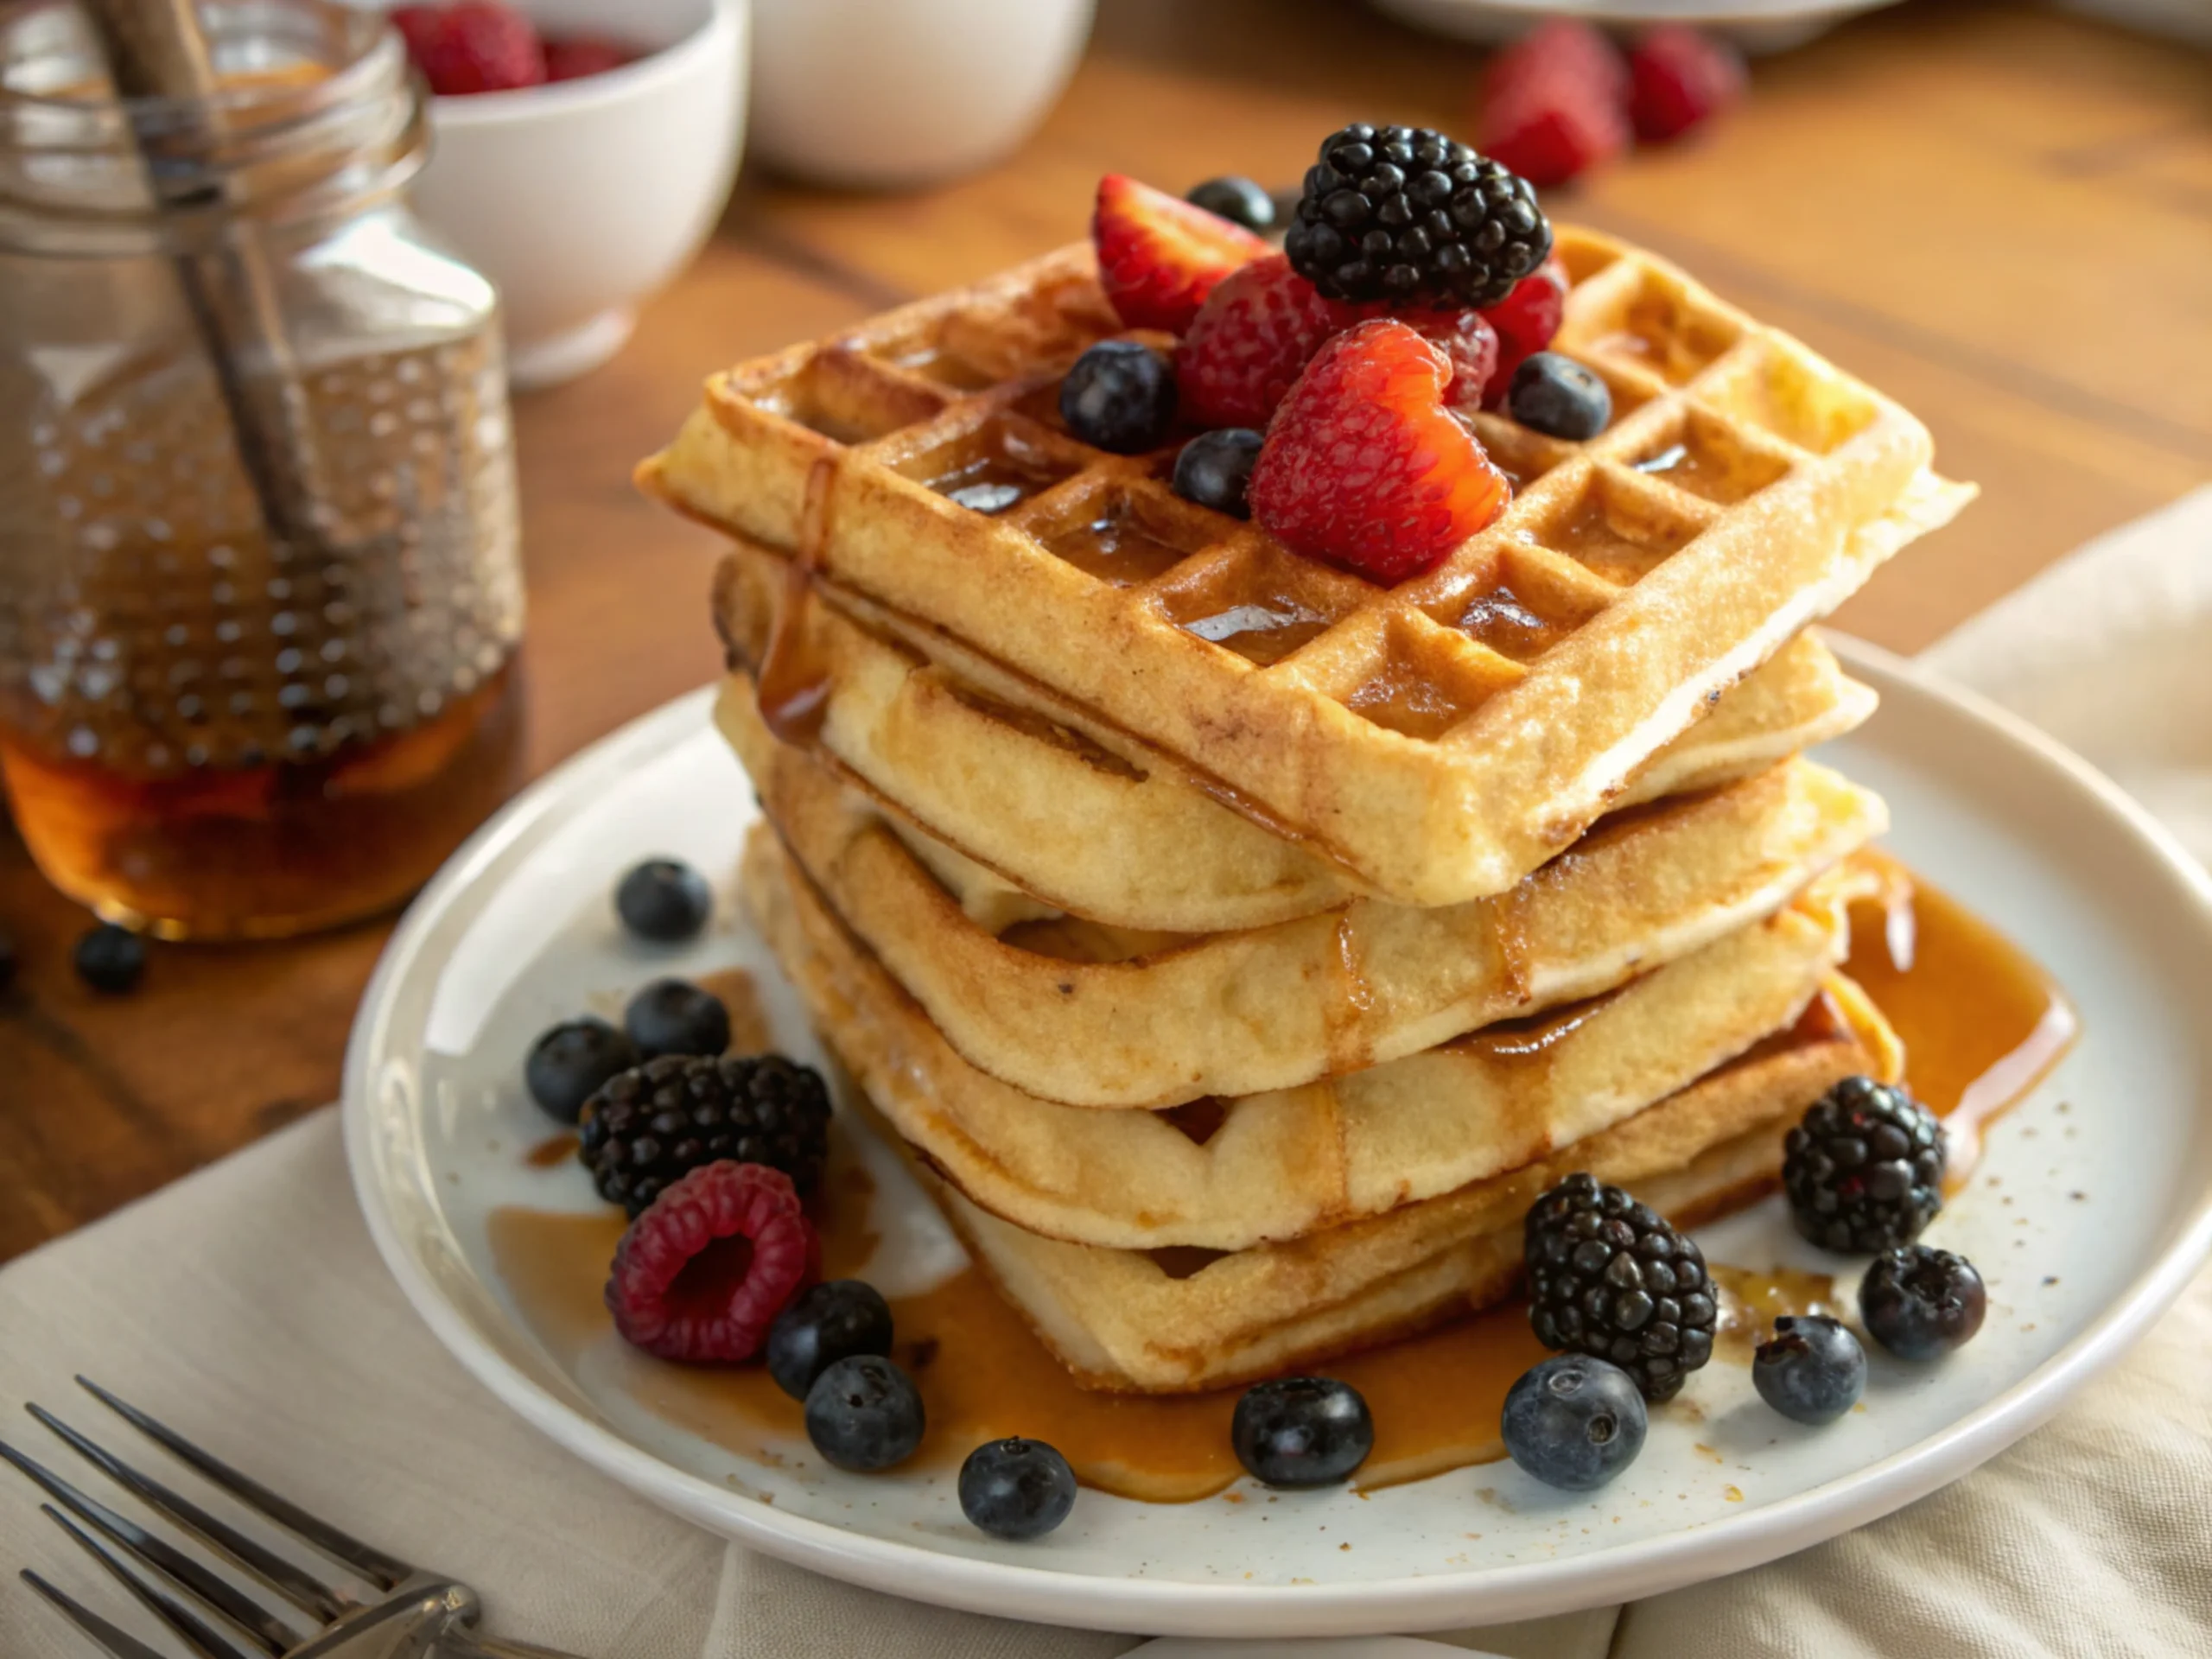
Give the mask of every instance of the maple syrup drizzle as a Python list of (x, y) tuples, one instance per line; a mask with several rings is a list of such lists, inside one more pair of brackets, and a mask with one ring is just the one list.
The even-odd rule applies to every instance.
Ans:
[[(911, 1467), (950, 1470), (982, 1440), (1017, 1432), (1058, 1446), (1087, 1486), (1153, 1502), (1196, 1501), (1225, 1491), (1240, 1475), (1228, 1443), (1237, 1388), (1182, 1395), (1117, 1395), (1083, 1389), (974, 1267), (919, 1294), (893, 1299), (899, 1358), (923, 1392), (930, 1428)], [(2063, 1052), (2076, 1026), (2069, 1007), (2051, 981), (1993, 929), (1892, 865), (1881, 900), (1854, 906), (1849, 970), (1907, 1041), (1914, 1090), (1951, 1125), (1955, 1164), (1963, 1141), (2028, 1091)], [(600, 1297), (623, 1220), (615, 1211), (570, 1215), (512, 1206), (493, 1211), (487, 1227), (495, 1268), (529, 1325), (556, 1357), (570, 1361), (588, 1347), (616, 1350), (622, 1383), (648, 1410), (740, 1455), (770, 1464), (810, 1457), (799, 1408), (756, 1366), (685, 1369), (621, 1350)], [(1368, 1491), (1502, 1457), (1497, 1429), (1506, 1389), (1543, 1354), (1517, 1300), (1376, 1349), (1310, 1368), (1350, 1382), (1366, 1397), (1376, 1427), (1376, 1446), (1356, 1484)], [(1834, 1284), (1823, 1274), (1713, 1265), (1724, 1312), (1716, 1351), (1743, 1363), (1778, 1314), (1834, 1312)], [(872, 1183), (836, 1135), (823, 1191), (814, 1203), (826, 1276), (866, 1276), (880, 1242), (871, 1223)], [(1357, 963), (1348, 956), (1332, 999), (1348, 993)]]
[(728, 1014), (730, 1036), (727, 1052), (741, 1057), (766, 1053), (776, 1047), (772, 1028), (760, 1001), (758, 986), (751, 972), (741, 968), (732, 968), (698, 976), (695, 983), (722, 1002)]
[(763, 721), (779, 741), (801, 748), (812, 747), (826, 716), (830, 671), (810, 626), (818, 569), (830, 531), (831, 495), (837, 472), (837, 455), (830, 453), (816, 458), (809, 470), (801, 508), (798, 545), (786, 569), (786, 586), (756, 682), (757, 703)]

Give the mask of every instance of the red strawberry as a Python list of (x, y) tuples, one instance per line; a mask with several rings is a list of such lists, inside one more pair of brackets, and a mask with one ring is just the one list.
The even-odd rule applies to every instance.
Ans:
[(1569, 285), (1563, 264), (1554, 257), (1547, 259), (1538, 271), (1522, 280), (1505, 300), (1481, 313), (1496, 331), (1498, 341), (1497, 359), (1483, 393), (1484, 406), (1495, 408), (1502, 404), (1513, 374), (1522, 360), (1548, 346), (1562, 321), (1564, 300)]
[(1562, 182), (1626, 149), (1631, 136), (1624, 111), (1628, 81), (1617, 52), (1593, 27), (1580, 21), (1554, 17), (1494, 58), (1485, 75), (1477, 146), (1485, 154), (1539, 186)]
[(571, 35), (548, 40), (543, 43), (548, 79), (554, 82), (570, 80), (611, 71), (633, 62), (639, 54), (628, 47), (608, 37), (595, 35)]
[(1255, 520), (1293, 550), (1391, 584), (1427, 570), (1496, 518), (1510, 498), (1510, 486), (1470, 431), (1446, 407), (1446, 394), (1453, 372), (1448, 354), (1401, 321), (1380, 318), (1363, 323), (1323, 345), (1278, 408), (1250, 478), (1249, 497)]
[(1630, 111), (1637, 136), (1647, 142), (1665, 141), (1688, 130), (1741, 96), (1746, 79), (1742, 58), (1727, 44), (1682, 25), (1666, 25), (1653, 29), (1640, 39), (1630, 57), (1632, 87)]
[(436, 95), (463, 95), (537, 86), (547, 79), (546, 56), (537, 31), (527, 17), (497, 0), (459, 0), (453, 4), (400, 6), (391, 12), (391, 19), (407, 42), (410, 57)]
[(1234, 270), (1271, 251), (1267, 243), (1251, 232), (1185, 201), (1120, 175), (1108, 175), (1100, 182), (1092, 227), (1102, 283), (1122, 321), (1131, 327), (1156, 328), (1179, 334), (1188, 328), (1210, 291)]

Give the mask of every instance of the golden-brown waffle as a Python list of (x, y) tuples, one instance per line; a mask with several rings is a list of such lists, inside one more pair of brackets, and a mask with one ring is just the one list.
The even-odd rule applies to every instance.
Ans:
[(1791, 906), (1600, 997), (1529, 1020), (1488, 1027), (1438, 1047), (1334, 1080), (1162, 1112), (1103, 1112), (1049, 1103), (1003, 1084), (962, 1060), (912, 1000), (842, 927), (817, 891), (764, 830), (744, 862), (744, 897), (819, 1028), (879, 1111), (970, 1201), (1029, 1232), (1125, 1250), (1191, 1245), (1226, 1251), (1291, 1238), (1420, 1201), (1506, 1172), (1611, 1128), (1740, 1054), (1803, 1015), (1848, 942), (1842, 907), (1864, 880), (1834, 871)]
[(1503, 895), (1427, 911), (1361, 899), (1337, 911), (1236, 933), (1198, 936), (1136, 934), (1067, 919), (1020, 921), (995, 936), (968, 911), (911, 846), (807, 754), (770, 741), (741, 690), (722, 710), (772, 823), (840, 917), (969, 1062), (1027, 1094), (1083, 1108), (1151, 1109), (1292, 1087), (1416, 1053), (1469, 1030), (1602, 992), (1766, 916), (1886, 825), (1879, 798), (1802, 760), (1719, 791), (1652, 804), (1605, 821), (1579, 844)]
[(1225, 1386), (1307, 1366), (1503, 1300), (1517, 1279), (1524, 1212), (1535, 1197), (1566, 1174), (1582, 1169), (1628, 1189), (1681, 1226), (1700, 1224), (1758, 1198), (1778, 1180), (1783, 1128), (1838, 1079), (1858, 1072), (1894, 1081), (1902, 1064), (1896, 1037), (1849, 980), (1834, 976), (1827, 994), (1847, 1015), (1847, 1029), (1762, 1048), (1560, 1154), (1433, 1199), (1290, 1243), (1225, 1254), (1112, 1250), (1040, 1237), (985, 1212), (909, 1154), (912, 1164), (970, 1251), (1007, 1298), (1084, 1386), (1116, 1391), (1179, 1392)]
[[(1927, 432), (1902, 408), (1718, 299), (1659, 258), (1590, 232), (1561, 228), (1557, 246), (1573, 283), (1555, 348), (1586, 364), (1611, 387), (1618, 418), (1590, 444), (1567, 445), (1487, 414), (1471, 418), (1518, 492), (1502, 518), (1427, 575), (1388, 589), (1290, 554), (1255, 527), (1182, 501), (1166, 485), (1170, 453), (1117, 458), (1077, 443), (1056, 417), (1056, 380), (1084, 347), (1118, 329), (1082, 247), (714, 377), (701, 408), (640, 481), (703, 520), (800, 554), (860, 619), (894, 636), (968, 648), (1165, 752), (1230, 804), (1405, 904), (1445, 905), (1503, 890), (1581, 832), (1643, 761), (1911, 537), (1947, 519), (1968, 493), (1929, 474)], [(1001, 485), (1014, 504), (990, 516), (951, 499), (976, 485)]]
[[(1333, 907), (1363, 894), (1339, 867), (1267, 831), (1184, 782), (1171, 760), (1020, 679), (970, 659), (977, 683), (849, 620), (827, 591), (800, 617), (804, 649), (827, 678), (815, 751), (874, 796), (894, 823), (914, 829), (916, 853), (942, 870), (949, 847), (965, 862), (962, 896), (976, 917), (1035, 913), (1030, 901), (1120, 928), (1208, 933), (1256, 927)], [(1857, 727), (1876, 705), (1872, 690), (1847, 677), (1825, 646), (1803, 635), (1723, 696), (1709, 715), (1640, 766), (1615, 804), (1621, 807), (1745, 777)], [(756, 674), (786, 588), (787, 558), (741, 537), (716, 573), (715, 615), (734, 664)], [(1004, 878), (993, 893), (983, 872)]]

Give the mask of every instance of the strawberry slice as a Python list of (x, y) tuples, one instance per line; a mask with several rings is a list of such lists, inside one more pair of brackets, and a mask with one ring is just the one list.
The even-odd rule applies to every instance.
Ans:
[(1154, 328), (1180, 334), (1188, 328), (1211, 290), (1233, 270), (1271, 251), (1264, 239), (1221, 217), (1123, 175), (1109, 174), (1100, 182), (1092, 227), (1102, 283), (1118, 315), (1130, 327)]
[(1403, 321), (1380, 318), (1364, 322), (1325, 343), (1285, 397), (1274, 418), (1250, 478), (1249, 497), (1255, 520), (1291, 550), (1390, 585), (1427, 571), (1496, 518), (1511, 497), (1510, 486), (1469, 429), (1449, 411), (1446, 397), (1454, 372), (1452, 356)]

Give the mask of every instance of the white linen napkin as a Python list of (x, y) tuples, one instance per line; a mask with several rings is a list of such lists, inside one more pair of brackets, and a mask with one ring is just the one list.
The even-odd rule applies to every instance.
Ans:
[[(1127, 1651), (1138, 1639), (1034, 1626), (932, 1609), (844, 1586), (721, 1542), (627, 1495), (524, 1427), (461, 1370), (410, 1312), (372, 1251), (346, 1184), (334, 1112), (324, 1112), (0, 1271), (0, 1402), (35, 1399), (100, 1433), (115, 1427), (69, 1381), (84, 1371), (345, 1529), (479, 1587), (498, 1631), (606, 1659), (1089, 1659)], [(1662, 1655), (2212, 1654), (2212, 1274), (2205, 1275), (2129, 1357), (2044, 1427), (1967, 1478), (1890, 1518), (1770, 1567), (1630, 1606), (1439, 1638), (1520, 1659), (1656, 1659)], [(2037, 721), (2134, 788), (2202, 855), (2212, 855), (2212, 489), (2088, 546), (1935, 647), (1929, 660)], [(148, 1637), (154, 1630), (37, 1512), (29, 1487), (0, 1468), (0, 1566), (31, 1565)], [(0, 1652), (13, 1659), (79, 1659), (87, 1649), (25, 1586), (0, 1580)], [(0, 1434), (73, 1476), (70, 1457), (10, 1410)]]

